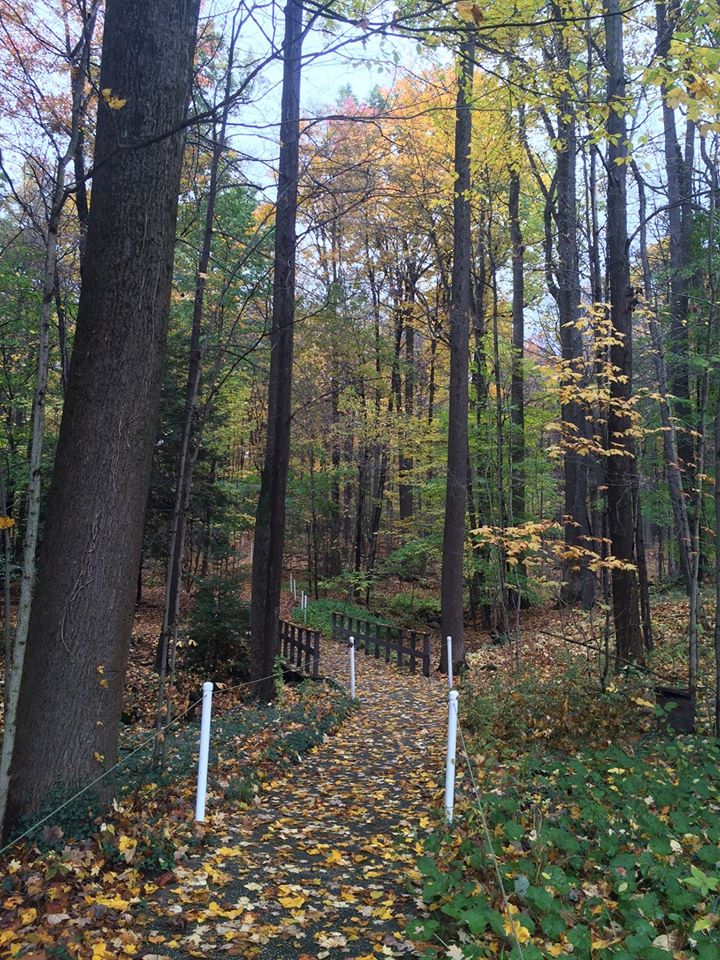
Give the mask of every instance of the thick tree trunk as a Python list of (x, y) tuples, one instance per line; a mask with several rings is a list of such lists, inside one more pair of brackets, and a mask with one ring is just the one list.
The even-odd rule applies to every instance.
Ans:
[(274, 694), (273, 663), (276, 654), (285, 524), (285, 505), (290, 449), (292, 371), (295, 307), (296, 226), (300, 128), (299, 121), (303, 9), (301, 0), (288, 0), (285, 10), (284, 65), (281, 112), (279, 176), (275, 228), (275, 247), (270, 369), (268, 392), (268, 419), (266, 447), (256, 518), (252, 578), (251, 617), (251, 672), (257, 682), (253, 690), (258, 698), (266, 698)]
[(220, 164), (224, 148), (229, 110), (235, 42), (237, 35), (234, 24), (229, 48), (226, 81), (224, 87), (224, 102), (218, 127), (213, 130), (213, 145), (203, 233), (197, 264), (189, 353), (189, 360), (181, 427), (181, 439), (176, 474), (175, 492), (165, 585), (163, 622), (159, 640), (156, 666), (160, 675), (157, 720), (158, 726), (162, 721), (165, 677), (170, 661), (174, 665), (180, 614), (180, 600), (183, 560), (185, 550), (187, 515), (190, 499), (193, 472), (201, 437), (194, 436), (197, 404), (202, 371), (203, 351), (201, 342), (206, 284), (212, 246)]
[(607, 273), (612, 327), (615, 335), (610, 358), (616, 375), (610, 385), (610, 407), (608, 417), (609, 442), (613, 455), (607, 457), (608, 521), (613, 556), (620, 565), (612, 568), (613, 614), (615, 627), (617, 664), (644, 660), (644, 645), (640, 627), (637, 573), (634, 567), (634, 491), (636, 487), (634, 447), (628, 405), (632, 392), (632, 322), (633, 292), (631, 287), (628, 249), (626, 184), (628, 160), (623, 29), (618, 0), (609, 0), (605, 20), (606, 42), (608, 120), (607, 195)]
[(47, 522), (39, 558), (37, 594), (43, 602), (33, 604), (18, 714), (18, 738), (11, 771), (9, 823), (39, 807), (50, 789), (93, 778), (114, 761), (150, 472), (169, 309), (183, 135), (171, 132), (182, 123), (189, 95), (197, 11), (197, 0), (159, 0), (151, 5), (137, 0), (109, 0), (106, 10), (100, 87), (125, 102), (118, 110), (101, 103), (97, 123), (94, 181), (75, 342), (49, 501)]
[[(443, 540), (441, 584), (441, 617), (443, 637), (452, 636), (452, 664), (460, 667), (465, 657), (464, 634), (464, 554), (466, 528), (468, 424), (468, 368), (471, 256), (470, 186), (470, 151), (472, 127), (471, 108), (475, 42), (470, 38), (463, 41), (460, 48), (456, 113), (454, 167), (456, 176), (454, 201), (453, 252), (450, 316), (450, 368), (447, 476)], [(440, 669), (446, 673), (448, 667), (446, 645), (443, 641)]]

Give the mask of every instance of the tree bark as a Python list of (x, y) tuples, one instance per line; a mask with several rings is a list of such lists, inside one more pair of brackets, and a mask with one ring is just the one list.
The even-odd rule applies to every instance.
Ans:
[(292, 370), (295, 308), (296, 229), (300, 126), (299, 121), (303, 8), (301, 0), (288, 0), (285, 11), (284, 59), (281, 113), (279, 174), (276, 214), (270, 372), (268, 391), (268, 422), (265, 455), (256, 518), (252, 575), (251, 620), (251, 673), (256, 682), (254, 692), (260, 699), (272, 696), (275, 687), (272, 677), (278, 625), (284, 541), (285, 507), (290, 448)]
[[(668, 231), (670, 262), (670, 327), (668, 364), (670, 376), (670, 390), (674, 398), (675, 415), (684, 426), (676, 436), (681, 469), (686, 470), (691, 466), (693, 458), (689, 365), (688, 282), (687, 270), (690, 260), (690, 230), (692, 214), (690, 203), (691, 178), (693, 157), (694, 125), (688, 121), (692, 135), (686, 139), (686, 154), (683, 158), (678, 140), (674, 110), (666, 103), (667, 87), (664, 83), (661, 88), (665, 164), (668, 204)], [(681, 15), (681, 0), (656, 3), (657, 52), (659, 57), (664, 59), (668, 57), (673, 33)]]
[(106, 10), (100, 88), (125, 101), (117, 110), (101, 102), (97, 124), (94, 180), (74, 349), (53, 474), (46, 528), (39, 557), (37, 594), (43, 603), (33, 604), (18, 712), (18, 740), (11, 770), (9, 823), (38, 807), (50, 789), (93, 778), (114, 762), (148, 489), (168, 320), (183, 136), (177, 132), (188, 105), (198, 0), (158, 0), (153, 5), (136, 0), (109, 0)]
[[(441, 613), (442, 635), (452, 637), (452, 660), (454, 666), (461, 666), (465, 656), (464, 633), (464, 553), (466, 528), (468, 424), (468, 366), (470, 297), (471, 247), (470, 192), (471, 183), (470, 160), (472, 125), (471, 108), (475, 42), (471, 36), (460, 45), (458, 88), (456, 100), (454, 167), (456, 177), (453, 208), (453, 254), (450, 314), (450, 367), (447, 475), (443, 539), (441, 582)], [(447, 647), (443, 641), (440, 670), (447, 673)]]
[(508, 204), (509, 208), (510, 236), (512, 247), (512, 344), (511, 405), (512, 521), (515, 526), (524, 520), (525, 510), (525, 472), (524, 375), (523, 363), (524, 355), (524, 249), (520, 219), (519, 203), (520, 195), (520, 175), (514, 167), (510, 172), (509, 197)]
[(218, 127), (213, 130), (212, 153), (203, 232), (197, 265), (189, 353), (189, 360), (181, 427), (181, 440), (176, 475), (175, 493), (166, 573), (163, 622), (158, 644), (157, 668), (160, 675), (158, 698), (157, 725), (161, 726), (165, 679), (168, 668), (168, 651), (174, 665), (180, 614), (180, 597), (188, 512), (192, 483), (192, 477), (200, 440), (195, 428), (196, 412), (203, 364), (202, 331), (206, 283), (214, 232), (214, 221), (221, 159), (224, 148), (229, 110), (235, 45), (237, 33), (234, 19), (228, 54), (223, 106)]
[(610, 385), (610, 407), (608, 417), (610, 455), (607, 468), (608, 523), (613, 556), (622, 566), (612, 568), (613, 614), (616, 638), (616, 654), (618, 666), (633, 661), (644, 662), (644, 647), (640, 624), (637, 573), (634, 567), (634, 491), (636, 487), (634, 446), (630, 431), (632, 426), (628, 406), (632, 391), (632, 314), (633, 304), (628, 251), (626, 181), (628, 160), (623, 25), (618, 0), (609, 0), (605, 17), (608, 115), (607, 198), (607, 276), (612, 327), (615, 334), (610, 356), (615, 375)]
[[(648, 310), (648, 321), (652, 346), (652, 355), (658, 384), (659, 406), (663, 431), (663, 449), (666, 465), (668, 488), (675, 525), (680, 569), (687, 596), (692, 593), (691, 536), (687, 502), (684, 491), (683, 476), (679, 461), (675, 420), (672, 416), (668, 396), (668, 378), (662, 337), (654, 308), (651, 284), (651, 272), (647, 249), (646, 204), (645, 184), (637, 165), (633, 160), (632, 167), (638, 189), (640, 229), (640, 252), (643, 274), (644, 299)], [(662, 555), (661, 545), (658, 554)]]
[(41, 469), (45, 430), (45, 415), (50, 357), (50, 324), (57, 283), (57, 252), (60, 221), (65, 201), (65, 182), (68, 167), (74, 156), (83, 121), (85, 70), (89, 57), (88, 49), (94, 32), (97, 8), (94, 4), (89, 10), (78, 49), (78, 59), (73, 63), (72, 104), (70, 137), (64, 154), (58, 157), (55, 180), (48, 217), (43, 271), (36, 382), (33, 400), (28, 485), (25, 501), (26, 512), (19, 600), (11, 656), (6, 662), (6, 673), (2, 751), (0, 755), (0, 833), (10, 824), (13, 816), (9, 809), (12, 771), (17, 749), (21, 692), (26, 683), (25, 674), (31, 624), (32, 600), (36, 577), (36, 558), (39, 536), (42, 484)]

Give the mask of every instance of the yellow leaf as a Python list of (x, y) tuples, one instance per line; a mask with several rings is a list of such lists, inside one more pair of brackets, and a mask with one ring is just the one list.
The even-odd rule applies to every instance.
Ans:
[(303, 906), (306, 901), (306, 898), (300, 894), (293, 896), (278, 897), (278, 902), (283, 906), (288, 909), (298, 908)]
[(21, 926), (29, 925), (34, 922), (37, 916), (37, 910), (34, 908), (28, 908), (20, 912), (20, 918)]
[(130, 901), (117, 896), (99, 896), (95, 898), (87, 898), (87, 902), (92, 903), (96, 903), (100, 905), (105, 906), (111, 909), (123, 911), (127, 909), (130, 903)]
[(104, 88), (101, 92), (104, 101), (109, 108), (114, 110), (118, 110), (125, 106), (127, 102), (127, 99), (123, 99), (113, 95), (111, 88)]
[(325, 862), (329, 864), (340, 864), (343, 860), (343, 856), (338, 850), (334, 850), (325, 858)]
[(11, 528), (16, 523), (13, 519), (7, 516), (0, 515), (0, 530)]

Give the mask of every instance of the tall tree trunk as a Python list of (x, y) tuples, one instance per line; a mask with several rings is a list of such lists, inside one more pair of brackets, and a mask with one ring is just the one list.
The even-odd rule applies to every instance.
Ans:
[[(50, 205), (43, 268), (36, 381), (33, 400), (28, 483), (25, 501), (26, 512), (21, 571), (20, 593), (11, 655), (6, 661), (3, 740), (0, 755), (0, 834), (10, 824), (13, 814), (9, 809), (12, 769), (16, 750), (21, 692), (26, 681), (24, 673), (31, 625), (32, 600), (36, 575), (36, 558), (39, 535), (42, 486), (41, 468), (45, 429), (45, 413), (50, 357), (50, 326), (53, 303), (57, 286), (57, 254), (59, 225), (65, 201), (65, 182), (68, 167), (72, 160), (83, 121), (85, 69), (90, 54), (86, 50), (90, 45), (94, 31), (97, 9), (96, 4), (91, 7), (84, 25), (77, 62), (69, 61), (73, 72), (70, 138), (64, 154), (58, 158), (54, 187)], [(6, 591), (6, 618), (9, 613)], [(6, 619), (6, 643), (9, 623)]]
[[(688, 121), (692, 136), (686, 140), (686, 155), (683, 159), (678, 139), (674, 111), (667, 103), (667, 88), (664, 84), (661, 89), (666, 181), (668, 200), (668, 229), (670, 260), (670, 328), (668, 365), (670, 376), (670, 391), (674, 397), (675, 415), (684, 426), (678, 433), (677, 443), (681, 469), (686, 470), (691, 466), (693, 458), (689, 368), (688, 283), (687, 269), (690, 261), (690, 224), (692, 213), (690, 202), (694, 125)], [(681, 0), (656, 3), (657, 51), (659, 58), (668, 59), (672, 37), (681, 14)]]
[[(456, 178), (454, 190), (453, 254), (450, 314), (450, 367), (447, 475), (443, 539), (441, 582), (441, 612), (442, 636), (452, 636), (452, 660), (454, 666), (460, 666), (465, 659), (464, 627), (464, 555), (466, 520), (468, 426), (468, 373), (471, 249), (470, 190), (470, 151), (472, 128), (471, 109), (475, 43), (471, 36), (460, 45), (456, 109), (454, 167)], [(443, 641), (440, 668), (445, 673), (448, 669), (446, 645)]]
[(519, 202), (520, 194), (520, 176), (517, 168), (510, 170), (509, 203), (510, 236), (512, 247), (512, 341), (511, 416), (512, 511), (514, 525), (524, 521), (525, 509), (525, 468), (524, 381), (524, 248), (520, 220)]
[[(413, 486), (411, 479), (413, 464), (413, 456), (407, 452), (413, 441), (412, 421), (414, 413), (415, 359), (415, 331), (413, 327), (414, 318), (411, 307), (405, 309), (405, 348), (404, 419), (402, 434), (402, 450), (400, 460), (399, 508), (401, 520), (410, 520), (413, 515)], [(414, 299), (414, 279), (411, 275), (407, 282), (412, 285), (407, 296)]]
[(192, 57), (198, 9), (197, 0), (157, 0), (153, 5), (137, 0), (109, 0), (106, 10), (100, 86), (125, 102), (118, 110), (101, 102), (97, 122), (94, 181), (74, 348), (49, 500), (48, 514), (38, 566), (38, 604), (33, 604), (18, 708), (17, 741), (11, 769), (8, 822), (12, 823), (41, 804), (49, 790), (92, 778), (114, 762), (146, 506), (169, 311), (183, 137), (179, 131), (190, 93)]
[[(160, 708), (164, 700), (164, 683), (168, 665), (168, 650), (174, 663), (180, 615), (180, 595), (182, 583), (182, 571), (193, 470), (200, 441), (200, 436), (194, 436), (197, 404), (202, 371), (203, 352), (201, 342), (206, 284), (212, 246), (220, 164), (224, 148), (229, 110), (235, 45), (237, 33), (234, 19), (229, 47), (223, 106), (218, 127), (213, 132), (213, 144), (203, 234), (197, 265), (189, 353), (189, 361), (181, 426), (181, 437), (176, 474), (175, 491), (165, 585), (163, 621), (158, 644), (157, 668), (160, 675), (158, 698)], [(158, 726), (162, 721), (162, 709), (157, 714)], [(166, 719), (171, 719), (168, 711)]]
[(254, 691), (259, 698), (271, 697), (275, 686), (272, 677), (278, 625), (285, 524), (285, 505), (290, 449), (292, 370), (295, 308), (296, 229), (300, 126), (299, 120), (303, 15), (302, 0), (288, 0), (285, 10), (284, 62), (281, 114), (279, 175), (276, 216), (270, 370), (268, 390), (268, 420), (265, 455), (256, 517), (252, 579), (251, 614), (251, 670), (254, 679), (268, 678), (256, 684)]
[(623, 23), (618, 0), (608, 0), (605, 18), (608, 116), (607, 197), (607, 272), (611, 320), (614, 334), (610, 357), (615, 374), (610, 385), (610, 407), (608, 417), (609, 442), (614, 454), (608, 457), (607, 475), (608, 521), (613, 556), (622, 566), (612, 568), (613, 614), (616, 638), (617, 664), (644, 660), (644, 646), (640, 627), (637, 574), (634, 565), (634, 517), (635, 461), (628, 404), (632, 393), (632, 322), (633, 292), (631, 287), (628, 250), (626, 185), (628, 152), (627, 141)]
[[(556, 198), (554, 218), (557, 231), (557, 252), (556, 285), (551, 282), (551, 291), (557, 303), (562, 360), (574, 371), (583, 353), (582, 336), (576, 325), (579, 316), (580, 294), (577, 199), (577, 117), (571, 89), (563, 85), (558, 101), (557, 124)], [(588, 550), (591, 530), (588, 508), (588, 489), (589, 457), (579, 454), (575, 448), (577, 439), (586, 435), (588, 428), (583, 405), (575, 399), (562, 403), (561, 415), (563, 423), (567, 425), (567, 443), (564, 452), (564, 525), (565, 543), (570, 550)], [(581, 603), (585, 608), (592, 605), (594, 594), (594, 582), (586, 559), (568, 561), (564, 566), (561, 599), (564, 603)], [(569, 73), (571, 66), (571, 55), (565, 30), (560, 26), (554, 33), (555, 55), (562, 70)], [(548, 214), (552, 215), (553, 196), (549, 191), (546, 201), (546, 258), (552, 265), (552, 256), (549, 257)], [(562, 21), (562, 9), (553, 2), (553, 13)]]
[(10, 618), (11, 614), (11, 577), (10, 566), (11, 562), (10, 519), (7, 513), (8, 508), (4, 466), (0, 463), (0, 530), (2, 537), (3, 593), (3, 638), (5, 683), (4, 694), (4, 702), (7, 703), (7, 694), (12, 668), (13, 646), (12, 648), (13, 635)]
[(692, 591), (691, 551), (691, 536), (687, 502), (684, 491), (683, 474), (680, 466), (677, 439), (676, 422), (672, 415), (668, 398), (668, 379), (665, 358), (665, 352), (654, 306), (651, 282), (651, 271), (648, 257), (647, 240), (645, 184), (637, 165), (633, 160), (632, 167), (638, 189), (640, 229), (640, 252), (643, 274), (643, 291), (648, 314), (648, 321), (652, 346), (652, 353), (658, 387), (664, 453), (669, 493), (676, 531), (679, 563), (685, 589), (689, 598)]

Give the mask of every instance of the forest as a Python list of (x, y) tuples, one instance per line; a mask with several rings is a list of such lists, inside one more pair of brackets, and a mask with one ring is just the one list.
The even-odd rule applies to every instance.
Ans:
[(0, 957), (174, 960), (182, 957), (321, 958), (717, 960), (720, 950), (720, 12), (719, 0), (283, 0), (0, 0), (0, 733)]

